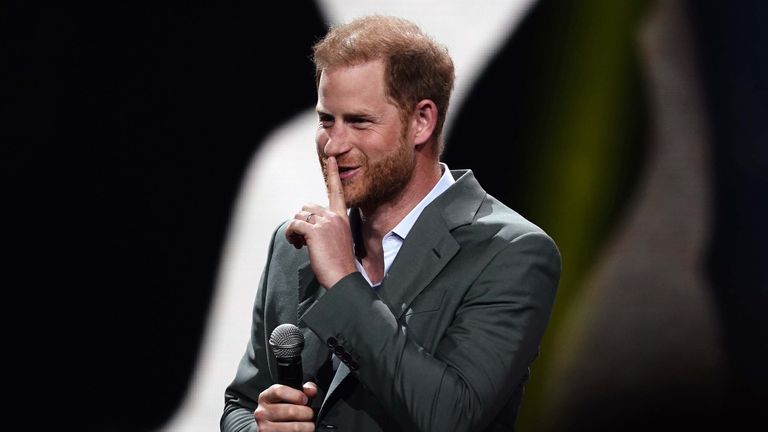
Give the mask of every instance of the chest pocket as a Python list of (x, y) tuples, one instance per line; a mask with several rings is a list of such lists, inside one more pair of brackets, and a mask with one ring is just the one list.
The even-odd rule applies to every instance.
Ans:
[(444, 331), (446, 317), (442, 310), (445, 306), (445, 291), (425, 292), (419, 295), (411, 304), (409, 308), (401, 319), (401, 324), (406, 330), (410, 338), (418, 344), (428, 350), (428, 352), (433, 353), (436, 346)]
[(408, 309), (404, 314), (406, 317), (419, 314), (436, 311), (440, 309), (445, 295), (445, 291), (440, 291), (436, 292), (427, 292), (420, 295), (413, 301)]

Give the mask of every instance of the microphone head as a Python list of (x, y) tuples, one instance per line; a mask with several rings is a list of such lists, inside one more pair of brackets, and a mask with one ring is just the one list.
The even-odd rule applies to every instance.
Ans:
[(304, 345), (304, 336), (298, 327), (289, 323), (278, 325), (272, 332), (269, 341), (269, 343), (272, 348), (276, 358), (281, 359), (291, 358), (300, 356)]

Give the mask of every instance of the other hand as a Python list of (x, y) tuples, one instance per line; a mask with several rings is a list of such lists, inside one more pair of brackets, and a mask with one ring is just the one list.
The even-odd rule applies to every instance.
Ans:
[(307, 406), (310, 400), (317, 395), (318, 390), (316, 385), (310, 381), (303, 385), (303, 391), (298, 390), (284, 385), (276, 384), (261, 392), (258, 398), (258, 408), (253, 412), (260, 432), (299, 431), (305, 431), (310, 432), (315, 430), (314, 419), (314, 413), (311, 407)]

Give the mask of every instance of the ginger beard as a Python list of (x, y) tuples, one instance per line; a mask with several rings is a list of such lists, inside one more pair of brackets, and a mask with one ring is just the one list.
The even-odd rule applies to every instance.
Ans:
[[(400, 193), (410, 180), (416, 163), (415, 152), (402, 138), (396, 150), (377, 160), (372, 160), (362, 153), (352, 156), (337, 158), (338, 166), (353, 165), (358, 165), (362, 168), (361, 172), (349, 179), (342, 180), (342, 184), (346, 206), (350, 208), (374, 208), (381, 204), (392, 200)], [(327, 174), (326, 157), (319, 155), (323, 175), (327, 186)]]

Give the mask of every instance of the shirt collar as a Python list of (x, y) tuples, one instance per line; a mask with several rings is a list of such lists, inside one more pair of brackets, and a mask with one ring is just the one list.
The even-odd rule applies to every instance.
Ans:
[(387, 235), (394, 234), (404, 240), (414, 225), (416, 221), (426, 206), (427, 206), (442, 193), (450, 187), (455, 181), (447, 165), (441, 162), (440, 165), (443, 172), (439, 180), (429, 193), (390, 231)]

